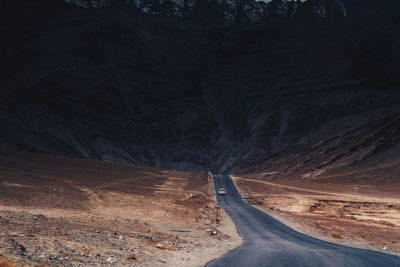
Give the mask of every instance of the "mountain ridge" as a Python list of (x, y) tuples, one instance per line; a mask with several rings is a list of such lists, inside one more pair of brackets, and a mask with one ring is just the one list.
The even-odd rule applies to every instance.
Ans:
[(366, 31), (362, 30), (367, 24), (348, 19), (345, 25), (337, 27), (315, 27), (306, 20), (302, 27), (270, 23), (258, 27), (212, 27), (192, 20), (168, 16), (143, 14), (137, 10), (113, 6), (99, 9), (78, 8), (59, 1), (40, 0), (35, 2), (7, 2), (9, 7), (3, 12), (1, 28), (6, 41), (0, 44), (3, 61), (0, 73), (1, 94), (0, 99), (0, 147), (2, 148), (153, 166), (172, 169), (200, 170), (211, 169), (216, 172), (235, 172), (296, 143), (328, 122), (352, 114), (363, 114), (371, 110), (398, 105), (399, 65), (398, 36), (395, 23), (389, 28), (376, 23)]
[(64, 0), (67, 2), (86, 8), (94, 7), (95, 8), (116, 5), (133, 8), (149, 14), (158, 14), (189, 18), (206, 23), (217, 25), (260, 24), (273, 21), (279, 18), (287, 23), (296, 20), (295, 17), (298, 11), (323, 20), (331, 19), (334, 15), (339, 19), (344, 19), (346, 16), (346, 11), (343, 5), (338, 0), (308, 0), (304, 2), (299, 0), (295, 1), (281, 0), (273, 0), (267, 3), (263, 1), (247, 0), (219, 0), (215, 1), (187, 0), (173, 0), (167, 1), (159, 0), (155, 1), (143, 0), (113, 0)]

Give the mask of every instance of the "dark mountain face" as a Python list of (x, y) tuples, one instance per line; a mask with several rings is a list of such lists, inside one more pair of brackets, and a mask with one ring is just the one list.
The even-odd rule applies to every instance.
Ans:
[(261, 161), (247, 169), (241, 170), (239, 174), (246, 177), (253, 175), (273, 180), (312, 181), (319, 183), (345, 183), (370, 184), (378, 186), (385, 184), (392, 185), (398, 182), (397, 171), (400, 154), (400, 115), (399, 110), (393, 108), (357, 115), (344, 117), (325, 125), (313, 133), (304, 138), (295, 145), (271, 156), (267, 161)]
[(399, 67), (399, 35), (394, 26), (385, 27), (387, 19), (397, 24), (396, 17), (377, 16), (377, 23), (367, 31), (359, 16), (350, 17), (343, 23), (333, 24), (326, 20), (316, 20), (307, 11), (297, 16), (294, 24), (278, 20), (265, 21), (263, 25), (222, 28), (171, 16), (144, 14), (133, 8), (123, 8), (118, 5), (99, 9), (81, 9), (60, 2), (40, 0), (35, 5), (9, 4), (2, 18), (6, 24), (1, 29), (5, 41), (1, 45), (0, 147), (120, 162), (127, 162), (169, 168), (197, 170), (210, 168), (216, 171), (235, 171), (295, 143), (301, 138), (330, 121), (345, 116), (398, 105)]
[(271, 22), (288, 23), (294, 23), (297, 19), (297, 12), (301, 16), (307, 13), (309, 21), (318, 19), (322, 20), (339, 19), (343, 19), (346, 15), (343, 5), (340, 1), (334, 0), (308, 0), (304, 3), (299, 0), (273, 0), (267, 4), (265, 1), (245, 0), (152, 0), (65, 0), (66, 2), (74, 4), (81, 7), (90, 8), (97, 8), (111, 6), (121, 6), (127, 8), (133, 8), (149, 14), (159, 14), (191, 19), (206, 24), (211, 24), (215, 26), (246, 24), (261, 24), (267, 21)]

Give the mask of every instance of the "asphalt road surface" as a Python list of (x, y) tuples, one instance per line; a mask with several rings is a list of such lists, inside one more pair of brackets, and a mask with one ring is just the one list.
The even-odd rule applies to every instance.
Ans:
[(400, 257), (379, 252), (347, 247), (322, 241), (300, 233), (288, 227), (264, 213), (249, 205), (242, 200), (232, 181), (228, 175), (214, 175), (214, 182), (216, 191), (222, 187), (226, 189), (226, 196), (217, 195), (217, 199), (226, 212), (230, 215), (244, 241), (241, 246), (231, 251), (223, 257), (213, 260), (206, 265), (207, 267), (216, 266), (238, 267), (253, 266), (288, 266), (292, 267), (301, 266), (333, 266), (331, 267), (352, 266), (356, 267), (369, 266), (373, 267), (386, 266), (391, 267), (400, 266)]

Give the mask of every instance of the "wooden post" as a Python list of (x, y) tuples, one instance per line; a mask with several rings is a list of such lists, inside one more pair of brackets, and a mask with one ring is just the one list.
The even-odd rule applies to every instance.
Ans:
[(220, 207), (218, 203), (217, 203), (215, 207), (216, 207), (216, 223), (220, 222), (219, 221), (218, 210)]

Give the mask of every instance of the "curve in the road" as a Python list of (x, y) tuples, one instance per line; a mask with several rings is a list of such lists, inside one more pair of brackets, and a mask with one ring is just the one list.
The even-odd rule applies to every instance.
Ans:
[(227, 194), (224, 196), (217, 195), (217, 199), (224, 209), (229, 215), (235, 224), (239, 233), (243, 239), (243, 244), (222, 257), (209, 262), (206, 267), (222, 266), (237, 267), (256, 266), (283, 266), (287, 267), (318, 266), (347, 267), (351, 266), (358, 267), (368, 266), (369, 267), (381, 267), (379, 266), (395, 267), (400, 266), (400, 257), (375, 251), (366, 250), (339, 245), (319, 240), (298, 232), (290, 228), (266, 214), (260, 211), (243, 201), (241, 197), (229, 176), (225, 175), (214, 175), (214, 183), (216, 191), (222, 187), (226, 189)]

